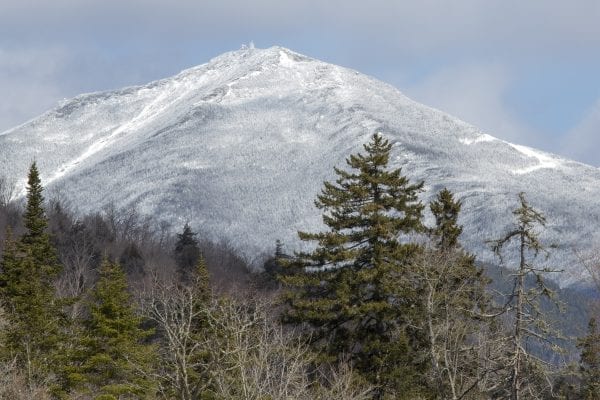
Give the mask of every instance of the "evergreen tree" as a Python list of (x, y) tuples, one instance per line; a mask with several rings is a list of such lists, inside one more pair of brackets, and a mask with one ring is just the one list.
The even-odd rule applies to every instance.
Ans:
[(196, 268), (192, 276), (191, 284), (187, 291), (191, 303), (189, 319), (189, 336), (186, 340), (178, 341), (182, 355), (187, 358), (186, 363), (176, 363), (181, 377), (186, 377), (188, 386), (180, 385), (179, 392), (179, 398), (192, 400), (201, 398), (210, 391), (210, 372), (206, 368), (215, 349), (209, 349), (204, 344), (208, 335), (215, 333), (208, 320), (211, 300), (210, 275), (204, 257), (200, 254)]
[(431, 231), (431, 235), (434, 240), (436, 245), (439, 249), (446, 250), (454, 248), (458, 245), (458, 239), (463, 230), (462, 226), (458, 226), (458, 216), (461, 209), (462, 203), (454, 199), (454, 194), (445, 187), (437, 196), (435, 200), (431, 202), (430, 209), (435, 218), (435, 226)]
[(589, 322), (587, 336), (578, 341), (578, 347), (581, 351), (580, 362), (580, 370), (582, 377), (582, 386), (581, 399), (585, 400), (600, 399), (600, 332), (598, 329), (596, 320), (593, 317)]
[(132, 242), (133, 243), (128, 243), (122, 252), (119, 258), (119, 263), (127, 274), (130, 276), (142, 276), (144, 273), (144, 268), (145, 262), (143, 258), (142, 254), (136, 244)]
[(197, 307), (202, 308), (206, 308), (211, 298), (210, 276), (206, 262), (204, 256), (200, 253), (198, 260), (194, 276), (193, 282), (193, 291), (197, 294), (198, 302)]
[(433, 241), (436, 251), (453, 260), (452, 268), (444, 272), (445, 289), (449, 292), (460, 289), (463, 302), (460, 306), (463, 310), (472, 311), (476, 309), (480, 310), (486, 308), (487, 299), (484, 293), (485, 287), (490, 281), (484, 276), (483, 269), (476, 266), (474, 255), (470, 254), (463, 249), (459, 241), (459, 237), (463, 230), (462, 226), (458, 224), (458, 219), (462, 205), (461, 201), (455, 200), (452, 192), (444, 188), (430, 204), (430, 209), (436, 221), (435, 227), (430, 230), (430, 235)]
[(56, 251), (50, 240), (50, 236), (48, 232), (48, 220), (44, 208), (44, 204), (43, 189), (35, 161), (31, 166), (28, 174), (27, 195), (27, 202), (25, 212), (23, 216), (24, 224), (26, 231), (21, 240), (24, 249), (33, 259), (37, 266), (40, 278), (44, 284), (50, 286), (62, 270), (57, 258)]
[(184, 281), (190, 280), (190, 275), (192, 275), (200, 257), (200, 251), (196, 237), (197, 235), (191, 228), (187, 222), (184, 226), (182, 233), (177, 234), (177, 240), (174, 251), (174, 255), (179, 273)]
[(276, 240), (275, 257), (277, 259), (281, 258), (284, 256), (283, 247), (283, 242), (282, 244), (281, 240), (278, 239)]
[(464, 398), (467, 393), (472, 394), (477, 388), (478, 374), (478, 353), (472, 344), (473, 336), (483, 327), (478, 317), (480, 311), (487, 308), (487, 298), (485, 294), (485, 287), (488, 282), (481, 269), (476, 266), (474, 256), (464, 251), (461, 247), (458, 238), (463, 229), (457, 222), (461, 208), (461, 204), (448, 189), (443, 189), (431, 203), (430, 208), (437, 224), (429, 230), (434, 247), (425, 251), (414, 264), (424, 282), (425, 311), (432, 369), (432, 386), (439, 398), (448, 399)]
[(379, 388), (376, 397), (415, 398), (422, 387), (426, 365), (424, 354), (426, 344), (419, 327), (422, 308), (418, 293), (418, 281), (408, 267), (410, 259), (419, 251), (419, 246), (403, 242), (399, 236), (424, 231), (421, 222), (423, 206), (416, 197), (423, 184), (411, 184), (399, 169), (387, 170), (392, 145), (380, 135), (376, 133), (364, 147), (366, 154), (351, 155), (347, 161), (350, 172), (335, 168), (338, 178), (335, 183), (325, 182), (323, 190), (315, 203), (318, 208), (324, 210), (323, 221), (331, 230), (319, 233), (299, 232), (299, 239), (318, 243), (314, 252), (298, 253), (296, 259), (287, 267), (293, 273), (280, 277), (289, 287), (286, 297), (288, 307), (285, 317), (285, 322), (311, 325), (311, 341), (319, 349), (329, 355), (329, 361), (348, 357), (356, 369)]
[(0, 300), (8, 315), (10, 328), (6, 336), (6, 348), (8, 352), (5, 356), (16, 358), (20, 366), (26, 370), (29, 381), (43, 378), (58, 369), (59, 347), (63, 341), (61, 337), (61, 325), (65, 322), (62, 317), (61, 306), (55, 297), (54, 281), (62, 269), (57, 260), (56, 252), (50, 241), (50, 237), (47, 231), (48, 222), (43, 207), (44, 199), (42, 194), (43, 190), (36, 165), (34, 162), (30, 169), (28, 178), (26, 211), (24, 215), (25, 235), (18, 241), (14, 241), (9, 235), (0, 269)]
[(265, 282), (266, 285), (278, 285), (278, 276), (286, 272), (283, 266), (287, 260), (291, 258), (289, 255), (285, 254), (284, 249), (283, 251), (284, 246), (281, 240), (277, 239), (275, 245), (275, 251), (274, 255), (266, 260), (264, 265), (265, 277), (266, 281)]
[(119, 265), (105, 260), (101, 265), (99, 278), (89, 300), (89, 317), (84, 322), (84, 334), (79, 365), (71, 375), (71, 380), (82, 382), (84, 387), (93, 393), (118, 398), (151, 398), (154, 391), (153, 382), (148, 378), (155, 362), (155, 348), (145, 342), (153, 332), (142, 327), (142, 319), (136, 314), (128, 288), (125, 274)]

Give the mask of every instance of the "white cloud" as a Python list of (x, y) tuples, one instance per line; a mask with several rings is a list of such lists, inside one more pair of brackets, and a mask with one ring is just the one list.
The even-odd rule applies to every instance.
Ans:
[(512, 75), (506, 68), (496, 65), (468, 65), (466, 66), (457, 66), (441, 70), (428, 76), (422, 81), (406, 90), (406, 94), (418, 101), (436, 108), (458, 117), (496, 137), (519, 144), (534, 145), (540, 141), (540, 134), (531, 129), (511, 111), (504, 99), (506, 93), (512, 82)]

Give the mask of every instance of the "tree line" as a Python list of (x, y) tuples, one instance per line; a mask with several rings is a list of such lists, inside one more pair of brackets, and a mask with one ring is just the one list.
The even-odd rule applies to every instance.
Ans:
[(446, 188), (427, 206), (435, 221), (432, 227), (422, 222), (426, 206), (418, 199), (424, 183), (411, 182), (400, 170), (388, 168), (392, 144), (376, 133), (362, 152), (348, 156), (347, 169), (335, 168), (336, 181), (326, 182), (315, 202), (327, 229), (321, 232), (298, 232), (308, 250), (286, 254), (280, 241), (261, 275), (247, 273), (243, 263), (227, 246), (202, 243), (188, 224), (174, 237), (168, 225), (155, 222), (132, 211), (120, 214), (110, 207), (100, 213), (75, 218), (60, 202), (45, 202), (36, 163), (29, 170), (26, 205), (23, 210), (9, 201), (6, 180), (0, 186), (0, 222), (7, 226), (0, 265), (0, 368), (0, 399), (41, 398), (88, 399), (491, 399), (600, 399), (600, 336), (595, 319), (590, 320), (588, 334), (577, 341), (581, 354), (578, 365), (558, 363), (547, 355), (560, 352), (560, 337), (539, 303), (556, 295), (546, 281), (547, 274), (557, 272), (542, 263), (548, 250), (538, 237), (546, 222), (544, 215), (529, 204), (524, 193), (518, 194), (518, 205), (513, 211), (513, 227), (502, 236), (488, 241), (501, 263), (506, 259), (517, 260), (510, 268), (511, 287), (506, 294), (490, 291), (490, 280), (473, 255), (461, 247), (459, 218), (462, 203)]

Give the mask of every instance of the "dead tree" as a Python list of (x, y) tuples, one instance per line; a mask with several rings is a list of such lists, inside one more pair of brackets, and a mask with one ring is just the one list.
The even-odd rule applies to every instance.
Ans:
[(520, 206), (512, 212), (515, 217), (515, 226), (500, 239), (490, 242), (493, 250), (503, 264), (504, 250), (513, 245), (517, 252), (517, 264), (512, 273), (512, 289), (508, 296), (504, 309), (511, 331), (506, 337), (504, 343), (506, 351), (500, 362), (506, 367), (507, 373), (503, 398), (518, 400), (526, 398), (538, 398), (540, 390), (537, 385), (541, 381), (549, 381), (545, 372), (549, 364), (530, 351), (530, 345), (534, 343), (552, 350), (558, 350), (556, 343), (551, 340), (558, 336), (551, 328), (546, 317), (540, 307), (540, 301), (544, 298), (554, 300), (554, 293), (545, 283), (546, 274), (562, 271), (546, 267), (536, 267), (533, 263), (541, 253), (548, 259), (548, 251), (539, 238), (539, 230), (545, 228), (546, 220), (543, 215), (528, 204), (524, 193), (519, 193)]

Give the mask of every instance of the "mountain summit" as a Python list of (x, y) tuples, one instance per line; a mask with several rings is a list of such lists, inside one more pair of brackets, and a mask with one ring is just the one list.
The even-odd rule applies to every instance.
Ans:
[(446, 186), (463, 201), (463, 243), (484, 261), (494, 261), (485, 240), (499, 238), (512, 222), (511, 210), (517, 205), (517, 192), (525, 191), (532, 205), (547, 214), (548, 231), (542, 238), (559, 245), (551, 261), (569, 270), (563, 285), (581, 280), (581, 269), (574, 265), (574, 249), (584, 251), (592, 248), (600, 214), (596, 203), (600, 197), (600, 170), (547, 153), (499, 140), (456, 118), (410, 100), (393, 87), (358, 72), (312, 59), (281, 47), (265, 49), (248, 48), (224, 54), (200, 66), (183, 71), (176, 76), (144, 85), (75, 97), (35, 119), (0, 135), (0, 171), (9, 176), (25, 177), (31, 160), (37, 160), (44, 184), (70, 200), (84, 212), (112, 204), (118, 207), (136, 206), (139, 211), (170, 221), (177, 230), (187, 221), (211, 240), (226, 241), (258, 266), (263, 255), (273, 253), (276, 239), (282, 240), (290, 251), (297, 246), (296, 230), (321, 230), (321, 215), (312, 203), (325, 181), (333, 178), (333, 166), (344, 167), (347, 155), (360, 150), (376, 130), (393, 142), (391, 167), (400, 167), (414, 181), (425, 180), (424, 202)]

